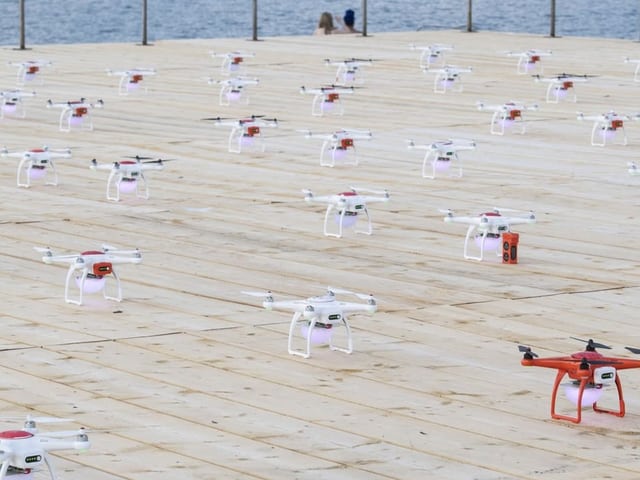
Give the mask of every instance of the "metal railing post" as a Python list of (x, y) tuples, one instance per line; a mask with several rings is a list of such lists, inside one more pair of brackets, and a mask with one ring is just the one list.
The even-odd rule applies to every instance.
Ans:
[(258, 14), (257, 12), (258, 8), (258, 4), (257, 0), (253, 0), (253, 31), (252, 40), (257, 42), (258, 38)]
[(467, 21), (467, 32), (471, 32), (473, 31), (472, 16), (472, 0), (468, 0), (468, 4)]
[(24, 0), (20, 0), (19, 4), (20, 14), (20, 35), (19, 47), (22, 51), (26, 48), (25, 43), (25, 7)]
[(555, 37), (556, 35), (555, 25), (556, 23), (556, 2), (555, 0), (551, 0), (551, 2), (550, 9), (551, 7), (550, 16), (550, 37)]
[(145, 46), (148, 44), (147, 31), (148, 20), (147, 11), (148, 13), (147, 4), (147, 0), (143, 0), (142, 24), (142, 45)]
[(367, 35), (367, 0), (362, 0), (362, 14), (363, 20), (362, 35), (366, 37)]

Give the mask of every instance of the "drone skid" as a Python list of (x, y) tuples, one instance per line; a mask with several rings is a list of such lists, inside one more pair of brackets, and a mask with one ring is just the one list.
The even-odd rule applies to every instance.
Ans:
[[(575, 423), (580, 423), (582, 418), (582, 410), (583, 396), (586, 388), (589, 387), (589, 378), (587, 377), (581, 379), (579, 384), (578, 391), (576, 412), (575, 416), (560, 414), (556, 412), (556, 402), (558, 393), (558, 389), (562, 380), (568, 373), (563, 370), (558, 370), (554, 384), (551, 403), (551, 416), (553, 419), (566, 420)], [(615, 381), (617, 390), (619, 403), (619, 410), (604, 409), (597, 406), (597, 401), (592, 404), (593, 410), (598, 413), (605, 413), (620, 417), (625, 416), (625, 404), (622, 391), (621, 382), (617, 374)]]
[[(326, 322), (323, 320), (323, 326), (315, 327), (318, 322), (317, 316), (309, 320), (304, 318), (301, 312), (295, 312), (292, 318), (289, 330), (288, 341), (288, 353), (292, 355), (300, 356), (304, 358), (310, 358), (311, 354), (311, 347), (313, 340), (314, 329), (321, 328), (325, 328), (325, 325), (332, 329), (338, 326), (343, 325), (346, 331), (346, 347), (334, 345), (333, 340), (333, 335), (329, 335), (329, 348), (333, 351), (339, 351), (348, 354), (353, 353), (353, 347), (351, 329), (349, 324), (344, 314), (340, 316), (340, 320)], [(295, 331), (297, 326), (304, 323), (306, 324), (305, 349), (297, 348), (294, 345)]]
[(348, 146), (343, 147), (341, 144), (330, 140), (325, 140), (321, 148), (320, 155), (320, 166), (334, 167), (338, 162), (342, 165), (351, 165), (358, 166), (358, 158), (356, 149), (354, 144), (352, 143)]
[(20, 98), (16, 99), (8, 99), (3, 97), (2, 102), (0, 106), (0, 119), (11, 117), (16, 118), (26, 118), (26, 109), (23, 102)]
[[(354, 232), (368, 235), (372, 235), (372, 225), (368, 210), (364, 205), (359, 211), (355, 211), (344, 209), (340, 209), (334, 205), (330, 204), (327, 208), (324, 220), (324, 235), (339, 238), (343, 237), (343, 233), (348, 224), (344, 219), (351, 219), (350, 225), (354, 225), (362, 212), (366, 215), (367, 223), (367, 230), (358, 230), (354, 228)], [(337, 231), (330, 231), (329, 226), (331, 215), (334, 210), (336, 211), (336, 215)]]
[(443, 94), (447, 92), (454, 92), (458, 93), (463, 92), (463, 86), (461, 78), (457, 75), (453, 76), (449, 73), (445, 72), (440, 72), (435, 75), (434, 81), (434, 93), (439, 93)]
[(145, 199), (145, 200), (149, 198), (149, 188), (144, 174), (140, 172), (135, 176), (125, 176), (120, 172), (113, 170), (108, 179), (106, 191), (106, 199), (112, 201), (119, 202), (121, 193), (129, 191), (130, 189), (124, 186), (130, 183), (135, 183), (135, 188), (133, 190), (137, 198)]
[[(83, 296), (87, 280), (89, 277), (89, 268), (82, 268), (81, 271), (78, 283), (78, 288), (79, 290), (78, 297), (74, 299), (70, 295), (70, 288), (71, 282), (76, 280), (76, 271), (78, 270), (75, 265), (71, 265), (66, 276), (65, 291), (65, 301), (72, 304), (81, 305), (83, 304)], [(107, 287), (108, 281), (105, 281), (105, 286), (101, 289), (103, 293), (103, 297), (108, 300), (113, 300), (119, 302), (122, 300), (122, 294), (120, 278), (114, 269), (109, 273), (113, 275), (115, 281), (116, 295), (109, 295), (107, 292)]]
[[(623, 120), (617, 121), (595, 122), (591, 134), (591, 146), (604, 146), (615, 143), (625, 146), (628, 144), (628, 139), (623, 124)], [(620, 131), (621, 133), (622, 140), (618, 142), (614, 142), (619, 135)]]
[(263, 152), (267, 149), (259, 127), (250, 127), (246, 128), (240, 127), (234, 127), (230, 134), (228, 142), (228, 151), (231, 153), (240, 153), (244, 150), (249, 149), (254, 149)]
[[(485, 253), (485, 247), (487, 242), (487, 238), (490, 233), (493, 234), (493, 232), (486, 231), (482, 232), (479, 242), (479, 255), (473, 255), (469, 253), (469, 241), (472, 237), (472, 235), (477, 229), (477, 225), (470, 225), (468, 229), (465, 237), (464, 246), (464, 258), (470, 260), (483, 261)], [(499, 257), (501, 256), (501, 252), (496, 248), (496, 256)]]
[(17, 186), (19, 187), (30, 188), (32, 179), (41, 178), (46, 178), (49, 168), (53, 174), (53, 181), (45, 181), (45, 185), (58, 186), (58, 175), (54, 164), (52, 160), (35, 162), (31, 159), (27, 158), (23, 158), (18, 165), (17, 174)]
[(566, 99), (569, 95), (569, 90), (573, 91), (573, 99), (570, 101), (577, 102), (577, 95), (575, 91), (575, 87), (572, 81), (564, 81), (559, 83), (553, 82), (549, 83), (546, 94), (546, 103), (558, 104), (561, 100)]
[[(504, 135), (508, 129), (512, 129), (514, 133), (523, 134), (526, 132), (526, 124), (522, 116), (522, 112), (518, 110), (513, 110), (508, 112), (501, 111), (497, 111), (493, 114), (490, 127), (490, 133), (494, 135)], [(514, 125), (519, 125), (519, 131), (515, 131)]]
[(424, 158), (422, 168), (422, 177), (424, 178), (435, 179), (437, 172), (450, 171), (457, 167), (458, 173), (449, 173), (449, 177), (462, 177), (462, 163), (457, 154), (457, 152), (445, 153), (434, 150), (428, 150)]
[(333, 115), (342, 116), (344, 113), (344, 108), (339, 94), (318, 94), (314, 96), (312, 104), (312, 116), (318, 116)]

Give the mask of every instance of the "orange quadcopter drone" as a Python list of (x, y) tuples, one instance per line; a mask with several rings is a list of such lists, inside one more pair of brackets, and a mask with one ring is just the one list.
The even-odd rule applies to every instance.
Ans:
[[(595, 342), (591, 338), (587, 341), (572, 337), (574, 339), (587, 343), (585, 350), (565, 356), (539, 358), (529, 347), (518, 345), (519, 351), (525, 353), (520, 363), (524, 366), (535, 366), (556, 369), (557, 372), (552, 392), (551, 405), (551, 418), (556, 419), (567, 420), (574, 423), (581, 423), (582, 407), (592, 406), (593, 410), (598, 413), (607, 413), (622, 418), (625, 414), (625, 406), (620, 377), (618, 372), (625, 369), (640, 368), (640, 360), (604, 356), (595, 349), (610, 349), (611, 347)], [(566, 397), (576, 405), (576, 416), (557, 413), (556, 404), (558, 389), (566, 375), (571, 382), (564, 384)], [(597, 404), (607, 386), (616, 385), (619, 406), (617, 410), (600, 408)], [(632, 353), (640, 353), (640, 348), (626, 347)]]

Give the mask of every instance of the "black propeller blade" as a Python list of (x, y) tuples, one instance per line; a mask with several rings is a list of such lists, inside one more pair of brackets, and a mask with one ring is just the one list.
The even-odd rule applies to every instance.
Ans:
[(538, 357), (538, 355), (532, 351), (530, 347), (527, 347), (522, 345), (518, 345), (518, 349), (519, 351), (524, 353), (524, 358), (529, 359), (533, 359), (534, 357)]
[(611, 349), (611, 347), (597, 342), (595, 342), (591, 339), (587, 340), (580, 339), (575, 337), (569, 337), (575, 340), (587, 343), (586, 350), (587, 351), (595, 351), (597, 347), (598, 348), (603, 349)]
[(632, 347), (627, 347), (629, 346), (625, 347), (628, 350), (632, 353), (636, 354), (640, 354), (640, 348)]

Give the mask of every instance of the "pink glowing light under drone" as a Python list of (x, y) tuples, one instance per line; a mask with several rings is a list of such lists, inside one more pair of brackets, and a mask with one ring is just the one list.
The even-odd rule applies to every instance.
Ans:
[(118, 188), (120, 193), (122, 193), (126, 194), (135, 192), (137, 187), (137, 180), (135, 179), (122, 179), (119, 184)]
[[(492, 234), (488, 234), (484, 240), (484, 250), (487, 251), (495, 250), (501, 245), (502, 241), (500, 236), (493, 236)], [(478, 234), (474, 239), (475, 243), (478, 248), (481, 248), (483, 236)]]
[[(322, 326), (315, 326), (311, 331), (310, 339), (312, 344), (325, 344), (330, 343), (332, 336), (333, 328), (329, 327), (329, 328)], [(309, 331), (309, 325), (303, 324), (300, 331), (302, 336), (306, 339)]]
[(241, 96), (241, 92), (238, 90), (232, 90), (228, 92), (227, 91), (226, 96), (227, 100), (231, 103), (237, 102), (240, 100)]
[[(588, 386), (584, 388), (581, 407), (591, 406), (599, 400), (604, 391), (601, 385), (597, 386)], [(579, 385), (571, 383), (565, 385), (565, 397), (575, 405), (578, 405)]]
[(83, 116), (74, 114), (69, 118), (69, 122), (70, 126), (74, 127), (78, 127), (82, 125), (84, 120)]
[(46, 174), (46, 169), (45, 167), (37, 166), (32, 166), (29, 170), (29, 178), (32, 180), (38, 180), (44, 178)]
[(9, 114), (13, 114), (17, 111), (17, 107), (16, 103), (10, 102), (9, 103), (5, 103), (2, 107), (3, 112)]
[(444, 172), (450, 169), (451, 163), (452, 162), (448, 159), (440, 160), (442, 159), (437, 159), (436, 161), (435, 159), (434, 167), (436, 172)]
[[(106, 278), (102, 276), (90, 276), (88, 275), (85, 279), (84, 286), (82, 290), (85, 293), (89, 294), (96, 293), (104, 289), (106, 282)], [(78, 288), (81, 288), (81, 283), (82, 277), (78, 275), (75, 279)]]
[[(356, 223), (358, 219), (357, 213), (346, 212), (342, 220), (342, 228), (348, 228), (353, 227)], [(335, 223), (339, 225), (341, 220), (341, 215), (336, 213), (335, 218)]]

